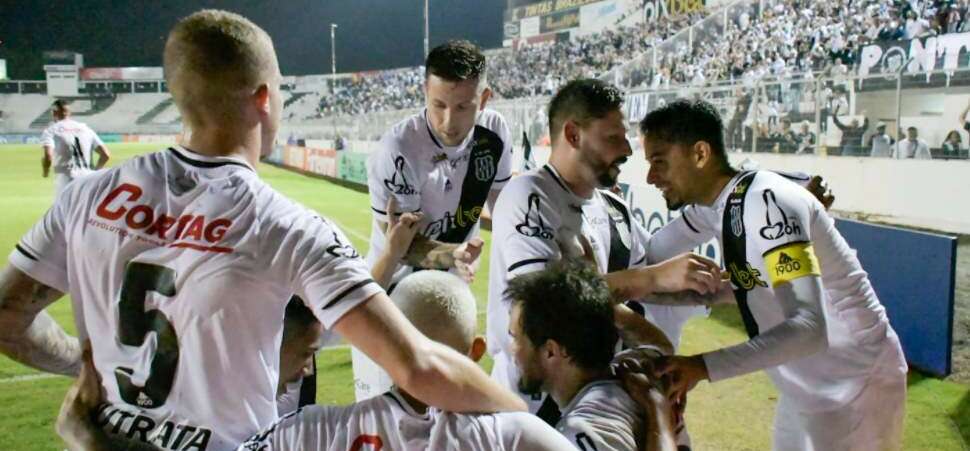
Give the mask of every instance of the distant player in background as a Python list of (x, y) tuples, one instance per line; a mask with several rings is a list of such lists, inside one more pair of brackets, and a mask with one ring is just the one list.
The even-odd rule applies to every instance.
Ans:
[[(43, 177), (47, 178), (52, 167), (54, 172), (55, 192), (60, 193), (66, 185), (74, 179), (104, 167), (110, 157), (110, 152), (95, 132), (86, 125), (71, 118), (71, 112), (69, 104), (63, 100), (56, 100), (52, 106), (52, 115), (54, 122), (41, 134), (41, 143), (44, 153), (42, 160)], [(92, 152), (96, 152), (98, 156), (98, 161), (93, 167), (91, 163)]]

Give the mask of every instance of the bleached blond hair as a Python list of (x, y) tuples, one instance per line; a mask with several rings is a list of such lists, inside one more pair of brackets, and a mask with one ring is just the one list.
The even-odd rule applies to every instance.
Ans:
[(467, 284), (457, 276), (444, 271), (427, 270), (414, 273), (402, 279), (392, 291), (391, 298), (398, 307), (416, 328), (431, 339), (449, 346), (462, 353), (467, 353), (476, 335), (477, 322), (475, 298)]

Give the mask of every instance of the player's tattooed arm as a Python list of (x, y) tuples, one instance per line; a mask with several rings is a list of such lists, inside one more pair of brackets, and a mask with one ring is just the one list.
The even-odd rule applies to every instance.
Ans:
[(473, 282), (474, 276), (477, 269), (478, 259), (483, 249), (484, 242), (479, 238), (474, 238), (462, 243), (446, 243), (429, 239), (421, 235), (416, 235), (405, 257), (405, 261), (410, 265), (430, 269), (448, 270), (455, 267), (459, 276), (469, 283)]
[(626, 346), (632, 348), (644, 345), (655, 347), (664, 354), (673, 354), (674, 350), (672, 345), (664, 333), (657, 327), (622, 303), (614, 305), (614, 322), (621, 339)]
[(81, 358), (81, 349), (77, 338), (69, 336), (52, 318), (44, 309), (53, 302), (63, 296), (61, 292), (38, 282), (9, 264), (0, 274), (0, 352), (14, 360), (34, 368), (53, 373), (71, 376), (75, 376), (79, 373)]
[(641, 300), (647, 304), (672, 306), (710, 306), (722, 304), (729, 304), (735, 301), (734, 295), (729, 280), (723, 280), (717, 291), (703, 294), (690, 290), (670, 293), (658, 293), (647, 297)]

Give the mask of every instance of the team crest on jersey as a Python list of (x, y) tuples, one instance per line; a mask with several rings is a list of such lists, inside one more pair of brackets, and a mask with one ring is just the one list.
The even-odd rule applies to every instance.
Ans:
[(394, 161), (395, 170), (390, 179), (384, 179), (384, 186), (394, 194), (401, 195), (413, 195), (417, 193), (417, 191), (408, 181), (404, 172), (405, 161), (403, 156), (398, 156)]
[(775, 240), (788, 235), (793, 235), (797, 236), (802, 235), (802, 229), (798, 223), (791, 223), (787, 214), (777, 203), (776, 197), (772, 190), (764, 190), (763, 196), (766, 212), (766, 225), (760, 229), (760, 235), (767, 240)]
[(495, 174), (495, 166), (493, 157), (489, 154), (483, 154), (474, 159), (474, 167), (476, 178), (480, 181), (487, 181), (492, 179)]
[(737, 237), (742, 236), (743, 232), (742, 207), (739, 205), (734, 205), (730, 207), (730, 220), (733, 234)]
[(516, 231), (525, 236), (550, 240), (554, 237), (552, 229), (545, 225), (540, 213), (540, 202), (538, 194), (532, 193), (528, 199), (528, 207), (524, 221), (516, 226)]

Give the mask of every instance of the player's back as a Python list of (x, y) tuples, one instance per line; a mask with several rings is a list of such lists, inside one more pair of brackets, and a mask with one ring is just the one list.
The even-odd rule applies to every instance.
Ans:
[(41, 135), (41, 144), (53, 148), (52, 167), (55, 173), (71, 174), (80, 171), (92, 169), (91, 156), (94, 149), (102, 144), (98, 135), (85, 124), (69, 118), (52, 123)]
[(229, 449), (276, 419), (275, 399), (284, 306), (293, 292), (321, 304), (312, 306), (326, 327), (378, 288), (367, 282), (366, 267), (335, 227), (281, 196), (258, 179), (253, 168), (241, 159), (204, 157), (182, 148), (172, 148), (130, 160), (119, 167), (72, 184), (44, 219), (21, 243), (25, 253), (42, 263), (52, 255), (62, 255), (65, 261), (36, 264), (30, 273), (44, 283), (71, 294), (79, 330), (91, 337), (95, 361), (111, 406), (101, 411), (101, 421), (117, 426), (114, 431), (149, 440), (166, 449), (183, 449), (189, 442), (210, 450)]
[(629, 450), (638, 449), (638, 445), (643, 442), (643, 410), (626, 392), (618, 380), (600, 380), (589, 383), (580, 390), (562, 411), (562, 416), (555, 428), (580, 449), (615, 450)]
[(565, 438), (537, 417), (523, 412), (488, 414), (460, 414), (429, 409), (425, 414), (417, 412), (395, 387), (386, 393), (348, 406), (308, 406), (282, 418), (272, 426), (241, 444), (238, 450), (283, 451), (351, 451), (372, 449), (430, 451), (570, 451), (575, 449)]

